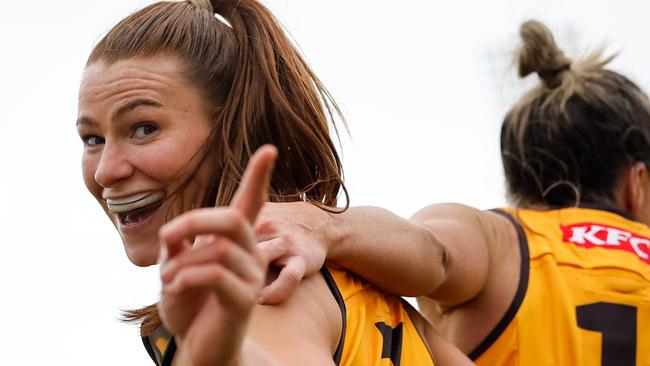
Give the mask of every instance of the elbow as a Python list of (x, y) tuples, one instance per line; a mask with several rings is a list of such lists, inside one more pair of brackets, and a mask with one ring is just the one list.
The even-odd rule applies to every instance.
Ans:
[(416, 281), (422, 285), (412, 289), (413, 294), (410, 296), (424, 296), (434, 292), (446, 282), (451, 256), (449, 250), (435, 234), (424, 225), (418, 224), (420, 230), (422, 235), (422, 241), (425, 245), (421, 246), (423, 252), (418, 255), (420, 259), (421, 265), (424, 270), (420, 272), (420, 281)]
[(434, 259), (435, 270), (434, 274), (435, 274), (434, 278), (432, 282), (432, 288), (430, 292), (432, 292), (444, 284), (448, 276), (451, 259), (449, 248), (447, 248), (441, 240), (432, 233), (428, 233), (431, 235), (430, 241), (433, 252), (432, 256)]

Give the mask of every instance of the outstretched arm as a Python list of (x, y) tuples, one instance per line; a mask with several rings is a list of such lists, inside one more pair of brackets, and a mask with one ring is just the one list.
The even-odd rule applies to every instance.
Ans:
[(302, 278), (317, 272), (326, 259), (353, 272), (390, 292), (411, 296), (429, 293), (444, 280), (446, 249), (422, 224), (402, 218), (386, 210), (375, 207), (352, 207), (341, 213), (331, 213), (306, 202), (290, 203), (267, 203), (256, 226), (258, 247), (270, 261), (282, 268), (279, 278), (263, 290), (262, 294), (264, 302), (275, 303), (284, 301)]
[(354, 207), (341, 214), (333, 216), (336, 234), (328, 249), (327, 259), (348, 269), (388, 291), (406, 296), (416, 296), (430, 292), (441, 284), (445, 278), (448, 249), (422, 224), (399, 217), (387, 210), (375, 207)]
[(286, 298), (299, 279), (316, 271), (325, 259), (356, 273), (370, 282), (390, 292), (406, 296), (429, 296), (448, 304), (457, 304), (466, 301), (476, 295), (485, 282), (487, 274), (489, 231), (484, 228), (490, 224), (484, 212), (469, 207), (456, 204), (442, 204), (429, 206), (421, 210), (410, 219), (404, 219), (384, 209), (373, 207), (353, 207), (340, 214), (328, 213), (308, 203), (292, 203), (288, 204), (267, 204), (256, 229), (259, 246), (268, 258), (277, 260), (277, 264), (284, 267), (286, 273), (270, 286), (264, 289), (264, 301), (277, 302)]

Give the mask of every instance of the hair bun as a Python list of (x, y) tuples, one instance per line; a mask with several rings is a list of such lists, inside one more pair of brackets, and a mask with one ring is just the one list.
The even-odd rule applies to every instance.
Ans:
[(565, 56), (562, 50), (558, 47), (550, 30), (542, 22), (531, 20), (522, 24), (520, 28), (520, 35), (522, 39), (522, 44), (517, 53), (516, 60), (519, 76), (523, 78), (531, 73), (536, 72), (548, 88), (555, 88), (561, 84), (561, 78), (563, 71), (570, 70), (571, 60)]

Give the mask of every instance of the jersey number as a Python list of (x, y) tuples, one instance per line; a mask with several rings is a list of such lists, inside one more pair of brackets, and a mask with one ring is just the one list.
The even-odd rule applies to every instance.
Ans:
[(392, 327), (383, 322), (377, 322), (375, 325), (381, 333), (383, 341), (381, 359), (387, 358), (391, 360), (394, 366), (400, 366), (403, 332), (403, 323), (400, 322), (394, 329)]
[(576, 307), (576, 313), (579, 327), (587, 330), (596, 331), (602, 333), (602, 366), (635, 366), (636, 358), (637, 311), (636, 307), (624, 305), (601, 302)]

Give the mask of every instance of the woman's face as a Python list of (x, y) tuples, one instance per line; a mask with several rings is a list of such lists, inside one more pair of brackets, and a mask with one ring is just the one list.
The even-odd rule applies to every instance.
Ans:
[(196, 167), (198, 158), (193, 159), (202, 146), (211, 131), (211, 121), (198, 90), (183, 80), (179, 59), (169, 56), (155, 56), (121, 60), (110, 64), (100, 60), (87, 66), (81, 83), (77, 127), (84, 144), (82, 164), (84, 182), (90, 192), (100, 204), (121, 235), (127, 255), (134, 264), (144, 266), (155, 264), (159, 255), (158, 231), (165, 221), (168, 211), (174, 216), (193, 207), (200, 207), (211, 172), (207, 161), (199, 167), (195, 178), (176, 200), (165, 200)]

